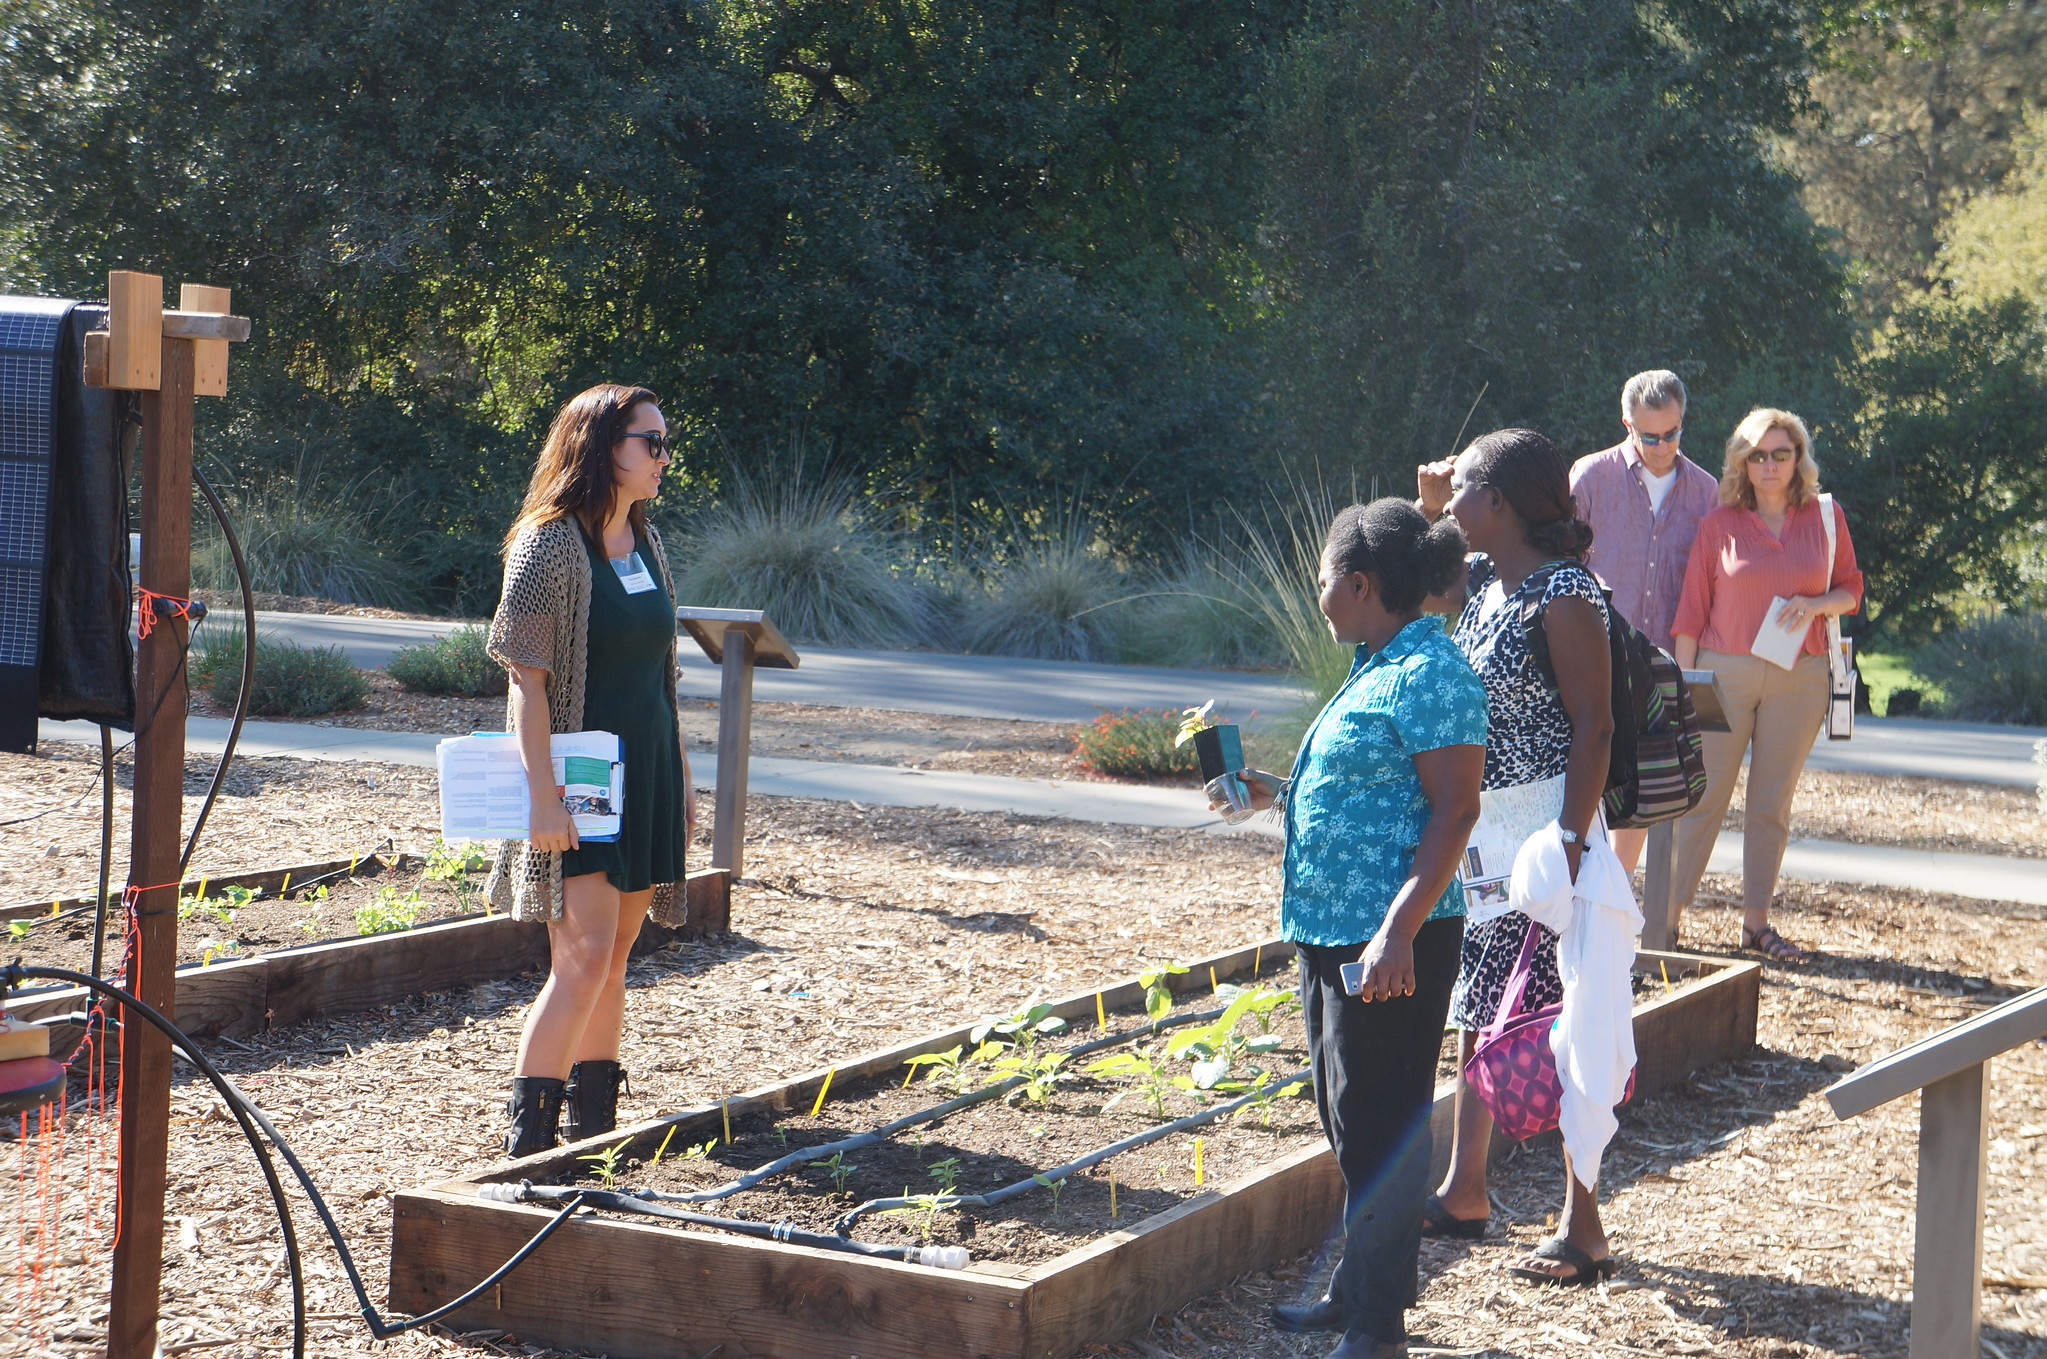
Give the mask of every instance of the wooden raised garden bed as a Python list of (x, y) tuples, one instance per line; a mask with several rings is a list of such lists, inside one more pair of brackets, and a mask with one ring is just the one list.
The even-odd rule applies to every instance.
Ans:
[[(1148, 1216), (1125, 1210), (1121, 1225), (1052, 1257), (1014, 1264), (980, 1258), (961, 1270), (946, 1270), (621, 1216), (589, 1214), (573, 1217), (520, 1270), (453, 1319), (457, 1326), (502, 1328), (526, 1342), (641, 1359), (718, 1351), (729, 1359), (805, 1359), (832, 1354), (874, 1359), (1062, 1359), (1090, 1342), (1111, 1342), (1241, 1274), (1267, 1268), (1320, 1244), (1339, 1211), (1341, 1183), (1327, 1146), (1312, 1138), (1251, 1169), (1181, 1194)], [(966, 1027), (773, 1085), (483, 1173), (395, 1195), (389, 1305), (415, 1315), (453, 1298), (502, 1263), (554, 1215), (554, 1206), (484, 1199), (481, 1185), (591, 1183), (579, 1158), (624, 1142), (624, 1157), (645, 1161), (666, 1143), (676, 1150), (719, 1137), (725, 1124), (802, 1128), (828, 1079), (833, 1108), (895, 1087), (909, 1057), (946, 1052), (968, 1040)], [(1648, 981), (1636, 1011), (1639, 1099), (1667, 1088), (1698, 1068), (1744, 1054), (1754, 1043), (1760, 972), (1756, 965), (1687, 955), (1644, 953), (1636, 966)], [(1194, 963), (1172, 984), (1197, 999), (1216, 980), (1245, 979), (1261, 961), (1267, 976), (1292, 956), (1290, 946), (1274, 941)], [(1133, 980), (1100, 993), (1112, 1030), (1142, 1024), (1143, 989)], [(1091, 990), (1058, 1001), (1052, 1011), (1076, 1024), (1057, 1046), (1091, 1035), (1098, 995)], [(1447, 1117), (1450, 1086), (1439, 1089), (1437, 1117)], [(734, 1217), (730, 1206), (712, 1203), (696, 1210)], [(854, 1234), (875, 1239), (869, 1217)], [(844, 1133), (872, 1126), (848, 1117)]]
[[(176, 974), (175, 1019), (193, 1037), (242, 1036), (319, 1017), (376, 1008), (419, 994), (508, 977), (547, 966), (550, 949), (543, 925), (472, 911), (430, 917), (449, 908), (444, 902), (420, 924), (390, 931), (286, 943), (257, 951), (181, 963)], [(414, 855), (384, 854), (210, 877), (204, 887), (207, 900), (219, 900), (228, 889), (241, 888), (260, 893), (258, 905), (269, 905), (286, 883), (296, 901), (285, 905), (285, 914), (302, 913), (301, 885), (320, 883), (364, 889), (381, 878), (416, 876), (425, 861)], [(14, 992), (5, 1003), (6, 1014), (29, 1020), (79, 1012), (90, 1006), (82, 988), (42, 985)], [(45, 958), (28, 948), (26, 960), (85, 971), (90, 954), (90, 914), (72, 916), (82, 934), (62, 953)], [(6, 918), (27, 919), (55, 912), (90, 912), (89, 899), (4, 908)], [(723, 917), (692, 930), (673, 931), (648, 923), (639, 948), (656, 947), (672, 938), (724, 929)], [(181, 923), (181, 954), (204, 931), (227, 932), (219, 923), (196, 919)], [(121, 957), (119, 930), (111, 925), (107, 946), (109, 968)], [(200, 879), (186, 884), (187, 896), (201, 891)], [(348, 929), (345, 910), (333, 928)], [(470, 875), (480, 887), (482, 872)]]

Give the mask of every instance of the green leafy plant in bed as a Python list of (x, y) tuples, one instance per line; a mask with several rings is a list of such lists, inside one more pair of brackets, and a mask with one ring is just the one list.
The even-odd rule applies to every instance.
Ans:
[(1226, 1007), (1222, 1015), (1208, 1024), (1182, 1029), (1166, 1041), (1166, 1056), (1190, 1060), (1193, 1064), (1190, 1076), (1175, 1077), (1173, 1083), (1183, 1089), (1205, 1091), (1221, 1090), (1238, 1091), (1250, 1088), (1246, 1081), (1234, 1078), (1240, 1065), (1250, 1067), (1260, 1079), (1266, 1074), (1248, 1059), (1271, 1051), (1280, 1045), (1282, 1038), (1269, 1032), (1253, 1037), (1236, 1032), (1239, 1024), (1262, 999), (1258, 991), (1241, 991)]
[(1161, 1043), (1153, 1043), (1119, 1051), (1089, 1063), (1085, 1070), (1091, 1074), (1134, 1077), (1136, 1084), (1113, 1097), (1103, 1107), (1104, 1113), (1133, 1094), (1140, 1094), (1149, 1100), (1158, 1118), (1163, 1120), (1169, 1117), (1166, 1100), (1174, 1090), (1171, 1066)]
[(414, 927), (427, 904), (417, 887), (401, 894), (395, 886), (388, 885), (379, 889), (376, 899), (356, 908), (355, 923), (359, 934), (371, 934), (398, 931)]

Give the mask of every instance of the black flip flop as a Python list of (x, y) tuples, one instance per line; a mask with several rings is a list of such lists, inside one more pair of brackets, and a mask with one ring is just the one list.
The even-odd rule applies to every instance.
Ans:
[(1596, 1261), (1562, 1236), (1549, 1239), (1527, 1253), (1534, 1258), (1557, 1261), (1571, 1267), (1573, 1274), (1559, 1275), (1526, 1266), (1510, 1265), (1507, 1270), (1511, 1275), (1540, 1284), (1567, 1286), (1589, 1286), (1612, 1276), (1618, 1272), (1618, 1262), (1610, 1256)]
[(1426, 1198), (1422, 1218), (1422, 1236), (1475, 1241), (1484, 1238), (1490, 1215), (1476, 1218), (1461, 1218), (1449, 1213), (1438, 1195), (1432, 1193)]

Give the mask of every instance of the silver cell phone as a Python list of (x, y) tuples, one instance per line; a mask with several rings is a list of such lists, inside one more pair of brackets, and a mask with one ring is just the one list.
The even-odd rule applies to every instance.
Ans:
[(1340, 972), (1341, 981), (1346, 994), (1361, 995), (1365, 972), (1365, 965), (1360, 961), (1341, 965)]

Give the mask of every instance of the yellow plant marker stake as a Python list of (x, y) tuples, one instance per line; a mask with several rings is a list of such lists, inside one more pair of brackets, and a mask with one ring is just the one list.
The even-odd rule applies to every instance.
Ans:
[(60, 899), (53, 898), (50, 910), (48, 914), (53, 917), (59, 914), (59, 903)]
[(347, 876), (353, 876), (360, 859), (360, 855), (352, 855), (349, 865)]
[(1212, 965), (1208, 968), (1211, 984), (1212, 994), (1219, 991), (1219, 985), (1215, 969)]
[(730, 1145), (732, 1138), (729, 1120), (729, 1100), (721, 1098), (721, 1118), (723, 1125), (723, 1137), (725, 1144)]
[(835, 1074), (835, 1068), (828, 1071), (827, 1075), (822, 1084), (810, 1114), (813, 1119), (817, 1117), (825, 1100)]
[(282, 883), (279, 889), (279, 896), (281, 897), (288, 893), (289, 885), (291, 877), (291, 873), (287, 871), (284, 876)]
[(679, 1125), (671, 1125), (670, 1129), (657, 1150), (656, 1155), (653, 1159), (653, 1164), (658, 1165)]
[(1114, 1172), (1112, 1169), (1109, 1173), (1109, 1188), (1110, 1206), (1112, 1218), (1118, 1217), (1117, 1194), (1117, 1186)]
[(1666, 961), (1659, 960), (1659, 964), (1662, 974), (1662, 979), (1666, 993), (1669, 994), (1672, 989), (1672, 985), (1668, 975), (1667, 965)]
[(1260, 965), (1262, 961), (1262, 944), (1259, 944), (1254, 951), (1254, 958), (1253, 975), (1254, 981), (1260, 971)]
[(1098, 991), (1096, 1001), (1098, 1028), (1106, 1029), (1106, 1020), (1102, 993)]
[(1194, 1172), (1197, 1188), (1204, 1184), (1204, 1173), (1203, 1158), (1204, 1140), (1197, 1137), (1194, 1141)]
[(910, 1084), (916, 1073), (916, 1067), (906, 1064), (906, 1075), (900, 1088), (906, 1088)]
[(196, 896), (197, 901), (205, 899), (207, 885), (210, 880), (208, 876), (202, 876)]

